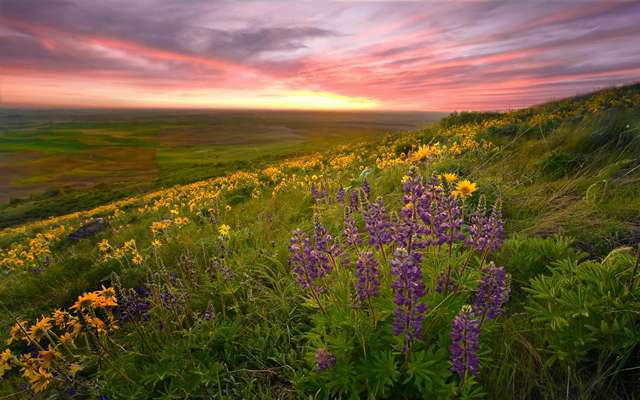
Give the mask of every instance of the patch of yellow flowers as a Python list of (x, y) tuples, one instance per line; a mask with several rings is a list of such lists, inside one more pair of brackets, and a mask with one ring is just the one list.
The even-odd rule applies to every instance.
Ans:
[(23, 343), (35, 348), (35, 356), (30, 352), (21, 354), (13, 352), (9, 347), (0, 352), (0, 378), (16, 367), (27, 381), (34, 392), (41, 392), (47, 388), (55, 378), (72, 377), (82, 368), (82, 347), (75, 342), (84, 336), (83, 344), (97, 343), (105, 336), (119, 329), (118, 324), (111, 310), (118, 305), (114, 288), (103, 288), (102, 290), (86, 293), (80, 296), (72, 307), (65, 311), (57, 309), (51, 314), (40, 318), (31, 326), (27, 320), (18, 320), (10, 330), (6, 345)]

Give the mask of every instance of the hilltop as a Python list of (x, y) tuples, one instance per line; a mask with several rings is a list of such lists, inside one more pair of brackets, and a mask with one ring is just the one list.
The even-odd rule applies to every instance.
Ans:
[[(454, 113), (425, 128), (340, 146), (209, 179), (129, 197), (92, 209), (0, 230), (0, 329), (8, 344), (0, 349), (0, 393), (121, 398), (518, 398), (639, 398), (640, 290), (637, 280), (640, 232), (640, 85), (631, 85), (506, 113)], [(76, 233), (89, 223), (99, 226), (96, 233)]]

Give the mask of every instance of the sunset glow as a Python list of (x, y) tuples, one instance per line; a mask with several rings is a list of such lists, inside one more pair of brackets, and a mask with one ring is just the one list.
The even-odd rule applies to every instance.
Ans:
[(88, 2), (19, 0), (0, 0), (0, 101), (2, 106), (252, 108), (429, 110), (476, 109), (501, 109), (526, 106), (534, 103), (640, 79), (640, 2), (562, 2), (539, 7), (533, 2), (226, 2), (157, 0)]

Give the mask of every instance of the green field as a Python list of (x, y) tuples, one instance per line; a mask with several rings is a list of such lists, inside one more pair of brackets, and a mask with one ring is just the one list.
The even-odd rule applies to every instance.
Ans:
[(134, 193), (141, 193), (155, 188), (190, 182), (224, 174), (231, 170), (268, 163), (286, 156), (324, 150), (333, 146), (371, 138), (386, 132), (414, 129), (442, 117), (440, 113), (361, 113), (339, 112), (227, 111), (151, 110), (147, 111), (115, 110), (40, 110), (0, 109), (0, 227), (95, 206)]

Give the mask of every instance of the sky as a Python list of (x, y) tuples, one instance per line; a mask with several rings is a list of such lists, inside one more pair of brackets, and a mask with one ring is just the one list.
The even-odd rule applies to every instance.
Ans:
[(438, 1), (403, 2), (387, 1), (360, 2), (356, 1), (253, 1), (233, 2), (185, 0), (0, 0), (0, 106), (197, 108), (417, 110), (432, 111), (473, 110), (499, 110), (521, 107), (592, 90), (640, 80), (640, 1), (577, 2), (517, 1), (484, 2)]

